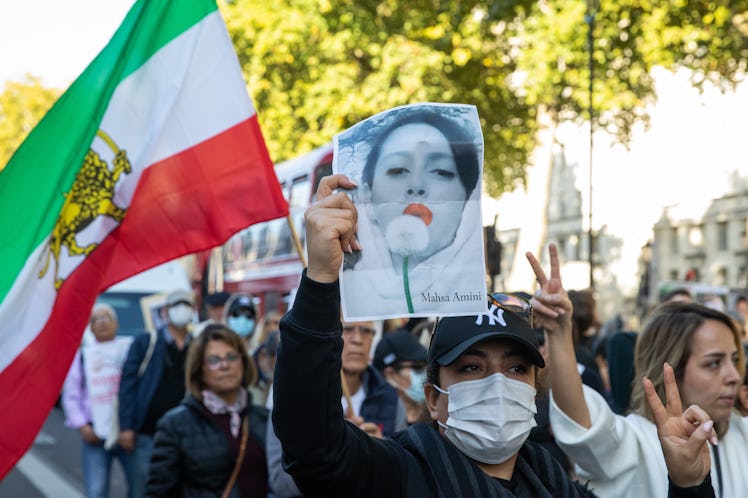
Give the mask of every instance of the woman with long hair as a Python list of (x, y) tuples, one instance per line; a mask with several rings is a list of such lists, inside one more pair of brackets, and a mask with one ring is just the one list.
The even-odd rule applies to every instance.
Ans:
[[(671, 367), (677, 389), (687, 411), (703, 410), (713, 424), (720, 444), (711, 448), (711, 481), (717, 496), (728, 497), (741, 496), (748, 487), (748, 475), (742, 467), (748, 455), (748, 426), (733, 409), (739, 385), (745, 368), (740, 334), (734, 323), (727, 315), (694, 302), (668, 302), (660, 305), (649, 314), (637, 341), (635, 355), (635, 372), (630, 410), (627, 416), (615, 415), (602, 396), (578, 382), (569, 382), (577, 373), (570, 327), (548, 335), (550, 375), (552, 392), (551, 423), (557, 442), (576, 463), (578, 477), (588, 481), (599, 496), (664, 498), (667, 494), (667, 468), (659, 440), (655, 417), (648, 401), (642, 378), (650, 379), (652, 394), (666, 400), (667, 373)], [(553, 307), (555, 303), (545, 300), (546, 291), (542, 288), (532, 301), (540, 308)]]

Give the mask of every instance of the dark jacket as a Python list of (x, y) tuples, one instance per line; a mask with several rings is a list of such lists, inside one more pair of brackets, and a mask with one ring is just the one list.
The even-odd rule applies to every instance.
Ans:
[(166, 346), (166, 341), (163, 335), (166, 331), (159, 329), (151, 358), (142, 376), (138, 376), (138, 371), (147, 351), (150, 341), (150, 333), (144, 333), (137, 335), (133, 340), (122, 368), (118, 398), (119, 398), (119, 418), (120, 430), (133, 430), (137, 432), (143, 425), (149, 405), (162, 376), (165, 362)]
[[(595, 496), (592, 492), (576, 482), (570, 482), (558, 464), (538, 445), (526, 441), (520, 450), (511, 485), (515, 485), (516, 495), (481, 471), (475, 464), (441, 436), (432, 424), (418, 424), (390, 439), (374, 439), (344, 420), (340, 403), (341, 393), (340, 372), (343, 341), (339, 319), (340, 296), (337, 283), (321, 284), (308, 279), (304, 272), (293, 308), (283, 318), (280, 326), (282, 337), (275, 370), (273, 422), (276, 433), (282, 444), (286, 471), (292, 475), (305, 497), (346, 498), (397, 498), (513, 496)], [(683, 496), (676, 490), (670, 497)], [(531, 487), (541, 492), (526, 492)]]
[[(339, 317), (339, 296), (337, 284), (319, 284), (303, 276), (292, 310), (281, 321), (281, 346), (278, 353), (274, 382), (273, 425), (283, 447), (286, 469), (293, 477), (305, 497), (412, 498), (459, 496), (466, 498), (473, 496), (515, 496), (495, 480), (487, 476), (470, 460), (449, 443), (429, 424), (418, 424), (390, 439), (374, 439), (344, 420), (340, 403), (341, 391), (340, 377), (342, 341)], [(574, 483), (570, 483), (560, 468), (543, 449), (528, 443), (529, 452), (538, 456), (551, 467), (564, 492), (550, 496), (593, 496), (589, 491)], [(450, 479), (449, 472), (439, 470), (443, 463), (446, 470), (455, 471), (456, 479)], [(451, 480), (459, 483), (459, 493), (455, 494)], [(524, 468), (533, 475), (529, 465)], [(519, 496), (537, 496), (524, 493)]]
[[(226, 436), (209, 417), (208, 412), (198, 400), (188, 395), (182, 403), (168, 412), (160, 419), (154, 439), (154, 447), (151, 459), (146, 493), (148, 497), (216, 497), (221, 495), (235, 465), (236, 459), (232, 453)], [(242, 416), (249, 414), (250, 440), (255, 441), (261, 448), (264, 459), (267, 409), (250, 404)], [(238, 486), (234, 485), (230, 497), (240, 497)]]
[(365, 389), (366, 395), (360, 409), (360, 415), (365, 421), (374, 423), (380, 426), (385, 437), (391, 437), (396, 431), (405, 427), (405, 421), (397, 419), (404, 417), (404, 410), (399, 405), (399, 399), (396, 391), (382, 376), (375, 368), (368, 366), (364, 375)]

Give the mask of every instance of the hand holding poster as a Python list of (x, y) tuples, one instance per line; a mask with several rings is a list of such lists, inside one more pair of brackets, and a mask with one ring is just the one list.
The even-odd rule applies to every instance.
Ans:
[(358, 211), (358, 238), (363, 250), (345, 255), (340, 277), (343, 314), (348, 321), (400, 316), (405, 317), (431, 315), (451, 316), (484, 313), (486, 309), (486, 290), (480, 203), (482, 187), (483, 140), (476, 108), (470, 105), (425, 103), (398, 107), (371, 117), (335, 137), (333, 171), (345, 174), (358, 184), (359, 188), (348, 192)]

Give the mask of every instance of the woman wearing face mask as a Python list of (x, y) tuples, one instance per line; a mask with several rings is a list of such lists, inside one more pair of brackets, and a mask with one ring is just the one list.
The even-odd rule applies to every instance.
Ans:
[(425, 380), (425, 364), (427, 356), (427, 351), (410, 332), (404, 329), (397, 330), (384, 334), (376, 347), (373, 360), (373, 366), (379, 370), (390, 385), (396, 389), (399, 397), (406, 409), (406, 422), (411, 425), (428, 417), (426, 409), (423, 387)]
[[(475, 296), (475, 300), (482, 300), (485, 278), (482, 266), (463, 264), (482, 259), (483, 244), (480, 226), (480, 178), (482, 167), (482, 140), (477, 113), (472, 106), (442, 106), (434, 104), (419, 104), (394, 109), (373, 117), (344, 133), (337, 141), (340, 156), (361, 148), (361, 143), (368, 144), (368, 153), (361, 169), (359, 190), (353, 194), (360, 213), (358, 220), (358, 234), (363, 246), (362, 251), (346, 256), (342, 281), (344, 315), (350, 319), (400, 314), (413, 316), (428, 311), (450, 312), (450, 306), (459, 310), (463, 302), (454, 296)], [(360, 292), (367, 292), (367, 299), (358, 299)]]
[(244, 340), (248, 347), (256, 328), (257, 313), (251, 296), (247, 294), (233, 294), (226, 303), (225, 310), (224, 322)]
[[(533, 328), (519, 315), (494, 305), (484, 315), (441, 318), (437, 323), (427, 358), (426, 401), (431, 421), (414, 425), (389, 439), (376, 440), (345, 421), (339, 402), (342, 392), (340, 379), (342, 336), (339, 308), (338, 275), (344, 249), (357, 250), (355, 207), (346, 195), (335, 190), (355, 187), (344, 175), (334, 175), (321, 180), (317, 202), (305, 212), (309, 266), (303, 274), (293, 307), (281, 320), (282, 346), (276, 360), (273, 422), (275, 433), (283, 446), (284, 464), (305, 497), (386, 497), (391, 498), (476, 497), (567, 497), (595, 495), (583, 486), (571, 481), (546, 451), (526, 439), (534, 423), (536, 371), (544, 365)], [(547, 297), (554, 307), (542, 309), (538, 325), (554, 333), (563, 330), (570, 333), (570, 302), (560, 282), (556, 247), (551, 252), (551, 279), (543, 279)], [(668, 452), (679, 463), (686, 461), (677, 452)]]

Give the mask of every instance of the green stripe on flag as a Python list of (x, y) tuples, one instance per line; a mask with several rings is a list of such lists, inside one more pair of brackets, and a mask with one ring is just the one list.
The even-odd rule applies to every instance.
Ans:
[(16, 152), (0, 175), (0, 288), (0, 302), (4, 299), (29, 256), (51, 233), (64, 201), (64, 193), (69, 190), (102, 120), (111, 97), (120, 82), (139, 68), (159, 49), (217, 9), (216, 0), (139, 0), (131, 9), (109, 43), (55, 104)]

